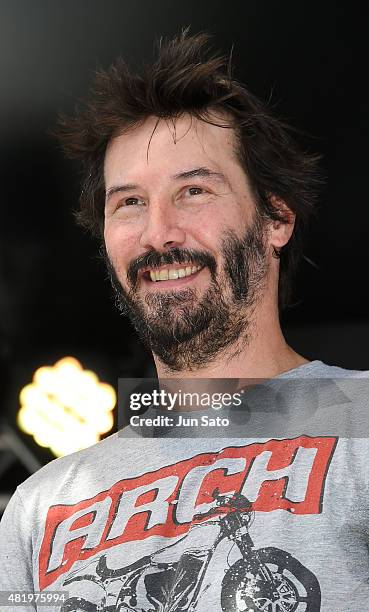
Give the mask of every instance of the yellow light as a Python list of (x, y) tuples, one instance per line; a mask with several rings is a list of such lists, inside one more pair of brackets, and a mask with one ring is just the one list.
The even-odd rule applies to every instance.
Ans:
[(33, 436), (37, 444), (44, 447), (49, 447), (56, 456), (61, 456), (80, 450), (98, 442), (101, 435), (111, 430), (114, 421), (112, 413), (116, 403), (116, 394), (114, 389), (106, 383), (100, 382), (98, 376), (90, 370), (84, 370), (80, 362), (72, 357), (66, 357), (56, 362), (53, 366), (44, 366), (37, 369), (34, 374), (32, 382), (22, 389), (19, 396), (20, 408), (17, 417), (17, 423), (21, 430)]

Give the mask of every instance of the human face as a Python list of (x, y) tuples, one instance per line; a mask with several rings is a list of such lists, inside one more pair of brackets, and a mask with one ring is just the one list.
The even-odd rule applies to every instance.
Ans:
[[(121, 307), (131, 318), (142, 339), (169, 368), (176, 370), (196, 368), (206, 363), (231, 344), (235, 343), (246, 330), (249, 322), (248, 316), (264, 285), (267, 269), (266, 249), (263, 239), (263, 228), (258, 217), (246, 176), (236, 157), (233, 131), (183, 116), (172, 127), (165, 122), (151, 118), (142, 125), (110, 141), (105, 160), (106, 205), (104, 233), (108, 265)], [(155, 271), (166, 280), (153, 280)]]

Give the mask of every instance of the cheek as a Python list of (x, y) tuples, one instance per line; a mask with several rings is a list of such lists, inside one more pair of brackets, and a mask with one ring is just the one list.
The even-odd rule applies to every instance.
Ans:
[(230, 207), (221, 211), (217, 211), (218, 214), (206, 214), (201, 217), (197, 218), (196, 223), (192, 226), (190, 231), (199, 243), (209, 247), (211, 249), (218, 248), (222, 237), (227, 230), (231, 230), (238, 235), (242, 235), (245, 227), (245, 219), (244, 215), (238, 214), (238, 210), (235, 210)]
[(137, 255), (137, 245), (138, 237), (131, 232), (129, 232), (121, 227), (107, 224), (105, 227), (104, 235), (105, 245), (109, 257), (117, 270), (127, 267), (128, 263)]

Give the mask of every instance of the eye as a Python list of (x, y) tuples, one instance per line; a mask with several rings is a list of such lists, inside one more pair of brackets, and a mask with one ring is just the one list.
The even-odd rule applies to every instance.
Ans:
[(122, 204), (125, 206), (129, 206), (144, 205), (145, 203), (144, 201), (139, 198), (130, 197), (130, 198), (125, 199)]
[(200, 195), (204, 193), (204, 189), (197, 187), (189, 187), (187, 190), (190, 195), (193, 196)]

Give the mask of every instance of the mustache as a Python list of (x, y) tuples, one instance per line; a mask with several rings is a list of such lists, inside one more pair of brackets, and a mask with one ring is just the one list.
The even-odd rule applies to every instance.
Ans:
[(135, 288), (137, 284), (138, 273), (143, 269), (149, 267), (157, 267), (165, 265), (178, 264), (205, 266), (209, 269), (212, 279), (215, 280), (216, 264), (215, 257), (204, 251), (198, 251), (194, 249), (183, 249), (174, 247), (166, 252), (160, 252), (153, 250), (137, 258), (130, 263), (127, 270), (127, 278), (131, 287)]

